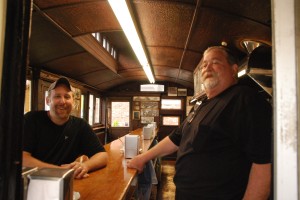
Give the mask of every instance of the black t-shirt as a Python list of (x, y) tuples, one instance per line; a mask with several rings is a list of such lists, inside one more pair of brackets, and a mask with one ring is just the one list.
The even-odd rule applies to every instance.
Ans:
[(58, 165), (72, 163), (79, 155), (86, 155), (90, 157), (99, 152), (105, 151), (102, 145), (88, 123), (83, 119), (72, 116), (70, 118), (65, 124), (60, 126), (53, 123), (48, 116), (46, 111), (33, 111), (25, 114), (24, 125), (23, 150), (31, 153), (33, 157), (45, 162)]
[(271, 162), (272, 110), (270, 104), (264, 99), (254, 90), (246, 86), (235, 85), (229, 88), (214, 98), (208, 100), (204, 100), (197, 110), (194, 119), (189, 123), (190, 116), (182, 123), (180, 127), (172, 132), (169, 137), (179, 148), (177, 155), (176, 168), (176, 173), (174, 179), (178, 191), (186, 194), (187, 199), (242, 199), (248, 182), (248, 178), (252, 163), (263, 164)]

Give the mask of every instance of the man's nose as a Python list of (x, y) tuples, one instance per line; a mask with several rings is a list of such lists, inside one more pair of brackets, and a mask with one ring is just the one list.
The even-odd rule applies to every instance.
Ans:
[(63, 97), (61, 97), (60, 100), (61, 103), (65, 103), (66, 101), (67, 100)]
[(206, 62), (208, 63), (204, 66), (206, 67), (203, 67), (203, 70), (204, 72), (211, 69), (212, 65), (212, 62)]
[(212, 62), (208, 62), (206, 68), (207, 69), (211, 69), (213, 63)]

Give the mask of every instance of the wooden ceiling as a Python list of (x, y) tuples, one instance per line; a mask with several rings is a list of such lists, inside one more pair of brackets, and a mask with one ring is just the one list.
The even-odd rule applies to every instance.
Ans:
[[(243, 0), (178, 0), (174, 1), (168, 0), (135, 0), (127, 2), (131, 5), (131, 11), (140, 34), (153, 70), (156, 82), (173, 82), (193, 90), (193, 72), (200, 60), (205, 49), (210, 46), (219, 45), (224, 42), (243, 59), (247, 54), (241, 44), (243, 40), (252, 40), (271, 45), (271, 7), (270, 0), (253, 0), (249, 1)], [(91, 86), (101, 91), (108, 91), (113, 88), (131, 82), (148, 83), (147, 78), (136, 58), (119, 24), (106, 0), (34, 0), (30, 44), (29, 50), (30, 66), (63, 75)], [(108, 39), (110, 43), (117, 51), (117, 59), (113, 58), (94, 38), (90, 33), (99, 32)]]

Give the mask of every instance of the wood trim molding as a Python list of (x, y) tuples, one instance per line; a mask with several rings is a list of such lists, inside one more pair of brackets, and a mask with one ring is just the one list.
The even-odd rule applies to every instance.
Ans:
[(117, 62), (98, 42), (94, 39), (92, 35), (88, 34), (89, 35), (85, 35), (74, 37), (73, 36), (73, 40), (83, 47), (83, 48), (101, 62), (108, 68), (117, 74), (117, 68), (118, 70)]

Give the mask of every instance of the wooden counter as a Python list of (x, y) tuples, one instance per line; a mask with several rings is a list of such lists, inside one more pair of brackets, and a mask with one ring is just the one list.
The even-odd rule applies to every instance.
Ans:
[[(80, 193), (80, 200), (114, 200), (118, 200), (125, 199), (126, 194), (134, 178), (137, 174), (137, 170), (127, 168), (126, 163), (122, 149), (124, 140), (124, 137), (121, 138), (110, 143), (104, 146), (108, 154), (108, 165), (104, 168), (90, 173), (88, 178), (82, 179), (80, 180), (74, 179), (74, 183), (73, 190)], [(154, 139), (140, 141), (141, 143), (140, 147), (145, 151), (148, 150), (153, 140)], [(142, 129), (137, 129), (129, 134), (142, 135)]]

